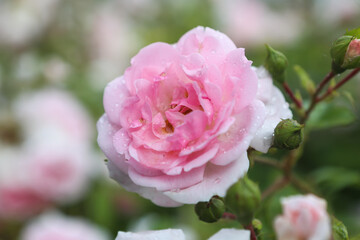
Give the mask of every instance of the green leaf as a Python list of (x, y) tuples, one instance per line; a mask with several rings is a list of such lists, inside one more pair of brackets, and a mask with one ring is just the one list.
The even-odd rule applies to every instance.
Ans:
[(309, 119), (306, 125), (307, 128), (318, 129), (324, 129), (339, 126), (347, 125), (355, 121), (356, 119), (355, 113), (349, 107), (324, 102), (318, 104), (318, 105), (311, 114)]
[(340, 191), (345, 188), (350, 187), (354, 187), (360, 190), (360, 176), (356, 170), (352, 170), (344, 168), (334, 167), (324, 167), (312, 173), (313, 178), (315, 182), (322, 190), (324, 192), (329, 195), (334, 194)]
[(333, 216), (332, 217), (332, 229), (333, 239), (336, 240), (349, 240), (347, 229), (344, 224)]
[(352, 36), (358, 38), (360, 38), (360, 28), (355, 28), (357, 29), (347, 30), (345, 34), (347, 36)]
[(342, 94), (345, 98), (347, 100), (348, 100), (352, 107), (356, 106), (355, 105), (355, 101), (352, 95), (349, 91), (343, 91)]
[(316, 88), (314, 83), (311, 79), (307, 73), (301, 66), (295, 64), (294, 69), (300, 81), (301, 85), (305, 90), (311, 94), (312, 94), (315, 92), (315, 88)]

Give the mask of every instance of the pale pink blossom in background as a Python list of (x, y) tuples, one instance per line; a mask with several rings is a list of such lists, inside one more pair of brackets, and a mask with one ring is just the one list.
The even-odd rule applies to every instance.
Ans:
[[(148, 231), (136, 233), (130, 232), (125, 232), (119, 231), (117, 236), (115, 240), (171, 240), (187, 240), (182, 230), (178, 229), (164, 229), (166, 230)], [(250, 231), (246, 230), (232, 229), (222, 229), (207, 240), (250, 240)]]
[[(282, 116), (286, 103), (277, 95), (278, 101), (271, 103), (266, 98), (260, 99), (257, 95), (258, 90), (278, 94), (270, 83), (258, 88), (259, 81), (255, 70), (251, 68), (251, 61), (247, 60), (243, 49), (237, 48), (227, 36), (209, 28), (198, 27), (186, 33), (174, 46), (164, 43), (154, 43), (142, 49), (131, 61), (131, 65), (122, 76), (109, 83), (105, 90), (104, 97), (105, 114), (98, 122), (98, 143), (109, 160), (108, 166), (111, 176), (130, 191), (136, 192), (162, 206), (177, 206), (185, 203), (190, 204), (208, 200), (214, 195), (224, 196), (228, 187), (244, 175), (248, 168), (247, 150), (255, 136), (261, 136), (255, 146), (258, 150), (267, 151), (268, 147), (268, 132), (272, 124), (262, 130), (263, 123), (268, 121), (270, 115)], [(281, 114), (276, 113), (280, 108)], [(266, 135), (260, 132), (267, 131)]]
[(293, 9), (287, 9), (280, 11), (274, 11), (267, 5), (266, 1), (254, 0), (213, 0), (214, 8), (214, 16), (220, 28), (236, 42), (245, 46), (254, 46), (263, 45), (264, 43), (275, 44), (293, 44), (301, 35), (304, 29), (304, 25), (301, 13)]
[(276, 217), (274, 224), (276, 234), (279, 240), (331, 240), (331, 228), (330, 219), (326, 209), (326, 201), (313, 195), (298, 195), (285, 198), (282, 199), (283, 215)]
[(354, 20), (360, 17), (360, 2), (357, 0), (315, 0), (314, 5), (312, 11), (314, 19), (319, 23), (323, 25), (333, 29), (334, 26)]
[[(47, 89), (37, 92), (29, 93), (18, 98), (14, 103), (13, 112), (20, 138), (19, 142), (11, 144), (5, 142), (0, 150), (2, 170), (0, 181), (0, 202), (7, 202), (0, 207), (0, 215), (11, 218), (12, 212), (15, 218), (22, 218), (21, 213), (25, 212), (23, 218), (28, 216), (27, 212), (31, 212), (33, 207), (40, 211), (40, 207), (46, 208), (49, 203), (55, 204), (72, 202), (80, 198), (88, 187), (90, 179), (95, 172), (95, 160), (92, 156), (91, 147), (92, 134), (90, 118), (83, 107), (69, 94), (60, 90)], [(7, 203), (14, 206), (8, 199), (11, 192), (12, 203), (18, 203), (19, 207), (8, 207)], [(2, 210), (6, 212), (2, 215)]]
[(36, 219), (32, 220), (29, 225), (26, 226), (21, 235), (20, 240), (108, 240), (109, 238), (105, 232), (97, 226), (90, 223), (84, 219), (71, 217), (67, 217), (55, 212), (50, 212), (42, 215)]
[[(122, 11), (117, 2), (109, 2), (96, 8), (89, 17), (88, 24), (88, 30), (89, 34), (88, 41), (89, 49), (91, 56), (91, 62), (89, 68), (89, 78), (93, 86), (98, 89), (103, 89), (106, 84), (112, 79), (119, 75), (127, 66), (131, 56), (138, 47), (139, 45), (139, 39), (136, 35), (130, 18)], [(125, 1), (129, 3), (133, 1)]]
[(55, 56), (52, 56), (44, 61), (42, 64), (42, 73), (45, 77), (50, 83), (59, 84), (64, 82), (69, 75), (71, 71), (71, 65), (63, 60), (59, 57)]
[(41, 34), (48, 26), (55, 15), (57, 7), (60, 1), (58, 0), (19, 0), (15, 1), (11, 0), (0, 1), (0, 45), (3, 45), (15, 47), (21, 47), (29, 44)]
[(38, 213), (49, 206), (49, 202), (32, 186), (30, 176), (25, 172), (27, 171), (22, 163), (23, 158), (26, 157), (18, 148), (14, 147), (5, 146), (1, 143), (0, 152), (0, 219), (16, 219), (20, 220), (31, 216)]

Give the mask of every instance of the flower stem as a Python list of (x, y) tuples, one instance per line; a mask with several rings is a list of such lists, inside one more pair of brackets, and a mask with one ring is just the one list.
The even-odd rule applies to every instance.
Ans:
[(228, 212), (224, 212), (222, 216), (223, 219), (227, 219), (236, 220), (237, 219), (236, 215), (233, 214)]
[(319, 94), (324, 87), (335, 75), (336, 74), (332, 71), (326, 75), (324, 79), (320, 82), (315, 91), (312, 97), (310, 106), (309, 107), (305, 113), (305, 114), (301, 120), (301, 123), (305, 123), (309, 116), (312, 111), (318, 102), (317, 99)]
[(326, 98), (330, 95), (336, 90), (342, 86), (344, 84), (354, 77), (360, 70), (360, 68), (356, 68), (358, 69), (355, 69), (343, 79), (339, 82), (333, 87), (329, 87), (325, 94), (324, 94), (316, 99), (317, 102), (319, 102)]
[(278, 169), (283, 169), (283, 167), (282, 163), (277, 161), (274, 159), (268, 157), (260, 156), (253, 156), (252, 159), (255, 163), (256, 162), (267, 165), (274, 167)]
[(283, 188), (288, 185), (289, 181), (290, 180), (286, 177), (282, 177), (278, 179), (270, 186), (270, 187), (263, 192), (261, 198), (264, 199), (270, 196), (277, 191)]
[(245, 226), (245, 229), (250, 230), (251, 234), (251, 235), (250, 239), (253, 240), (257, 240), (257, 238), (254, 228), (252, 224), (247, 225), (249, 226)]
[(283, 86), (286, 92), (291, 99), (295, 104), (298, 109), (301, 109), (302, 107), (302, 101), (297, 98), (296, 97), (292, 90), (290, 89), (289, 85), (285, 82), (284, 81)]
[(314, 189), (307, 183), (304, 181), (293, 175), (292, 175), (290, 180), (292, 185), (304, 193), (316, 193)]

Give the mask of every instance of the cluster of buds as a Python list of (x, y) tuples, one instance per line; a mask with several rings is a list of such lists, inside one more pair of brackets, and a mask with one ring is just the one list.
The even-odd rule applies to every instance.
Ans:
[(348, 69), (359, 68), (360, 66), (360, 28), (358, 28), (347, 32), (339, 38), (334, 42), (330, 52), (332, 59), (332, 68), (335, 73), (340, 73)]

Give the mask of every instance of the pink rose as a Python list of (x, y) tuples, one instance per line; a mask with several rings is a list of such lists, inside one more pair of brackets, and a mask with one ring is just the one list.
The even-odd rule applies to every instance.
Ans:
[[(122, 76), (109, 83), (105, 90), (104, 97), (105, 113), (98, 122), (98, 143), (109, 160), (108, 166), (111, 176), (130, 191), (136, 192), (162, 206), (177, 206), (185, 203), (190, 204), (208, 200), (214, 195), (224, 196), (228, 187), (244, 175), (248, 168), (247, 150), (252, 140), (259, 134), (261, 145), (264, 138), (260, 132), (263, 123), (272, 114), (267, 114), (268, 103), (258, 98), (258, 78), (256, 73), (251, 67), (251, 62), (245, 57), (244, 49), (237, 48), (227, 36), (210, 28), (197, 27), (187, 33), (174, 45), (158, 42), (144, 48), (131, 60), (131, 65)], [(272, 82), (268, 87), (273, 88)], [(269, 146), (262, 148), (266, 151)]]
[(308, 195), (304, 196), (299, 195), (282, 199), (283, 215), (276, 218), (274, 224), (275, 229), (279, 240), (331, 240), (331, 231), (330, 220), (326, 210), (326, 201), (313, 195)]
[[(123, 232), (119, 231), (116, 240), (151, 240), (155, 239), (160, 240), (185, 240), (185, 236), (182, 230), (178, 229), (165, 229), (167, 230), (148, 231), (137, 233), (127, 232)], [(246, 230), (232, 229), (222, 229), (207, 240), (225, 240), (223, 239), (232, 240), (250, 240), (250, 231)]]
[(92, 240), (107, 240), (108, 238), (106, 234), (102, 230), (90, 223), (82, 219), (78, 218), (72, 218), (63, 216), (57, 213), (47, 213), (32, 221), (23, 231), (20, 239), (23, 240), (77, 240), (81, 239)]

